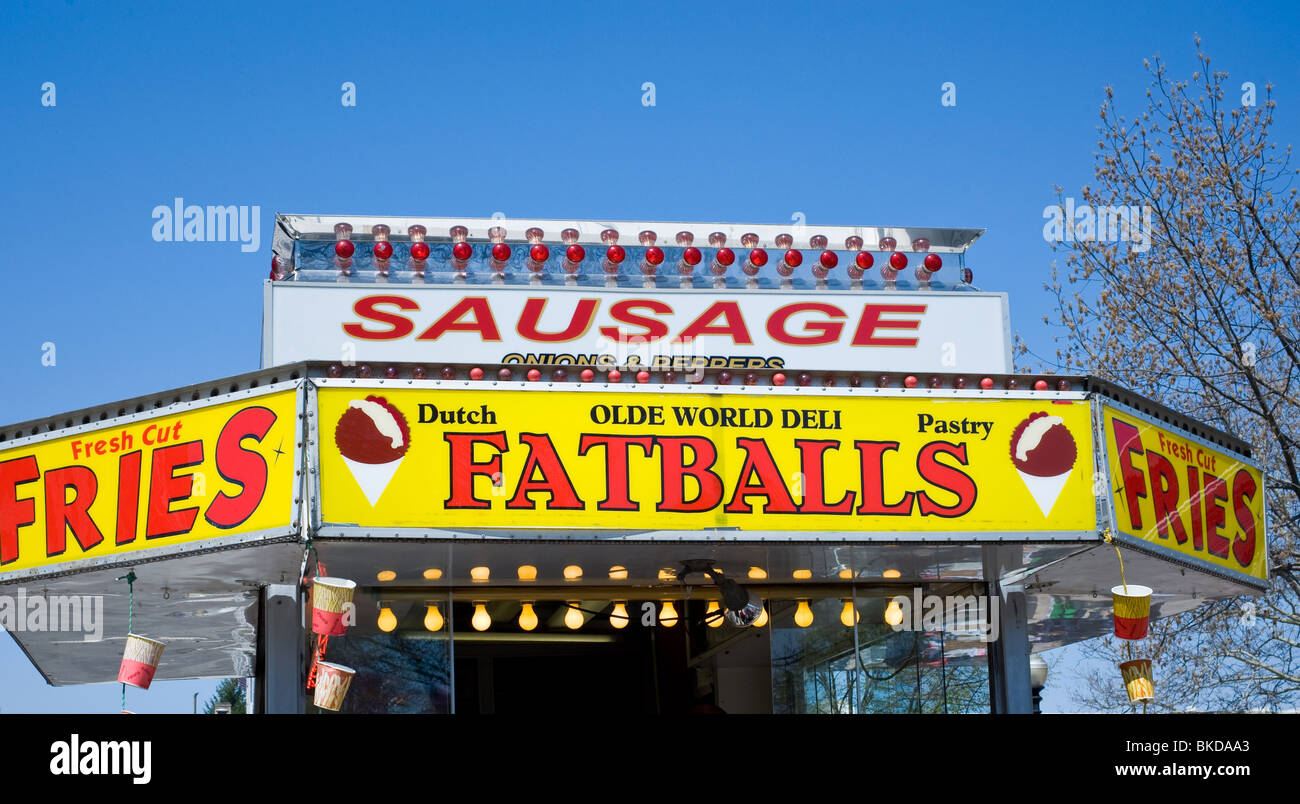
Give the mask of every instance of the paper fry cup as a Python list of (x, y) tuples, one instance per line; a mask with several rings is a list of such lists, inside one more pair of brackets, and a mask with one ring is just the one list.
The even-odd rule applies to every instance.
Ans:
[(118, 677), (119, 682), (147, 690), (150, 686), (165, 646), (164, 643), (129, 633), (126, 643)]
[(314, 704), (321, 708), (338, 711), (341, 707), (355, 672), (352, 668), (337, 664), (322, 661), (317, 663), (318, 668), (314, 696)]
[(312, 624), (313, 632), (320, 635), (331, 636), (343, 635), (346, 631), (343, 617), (347, 604), (351, 603), (356, 585), (354, 581), (341, 578), (325, 577), (318, 577), (313, 580), (312, 593), (312, 603), (313, 609)]
[(1114, 629), (1117, 637), (1128, 640), (1140, 640), (1147, 636), (1149, 627), (1150, 605), (1153, 590), (1145, 586), (1130, 584), (1126, 587), (1122, 585), (1113, 587), (1112, 592), (1114, 612)]
[(1152, 666), (1150, 659), (1137, 659), (1118, 664), (1122, 674), (1130, 702), (1141, 702), (1154, 700), (1154, 684)]

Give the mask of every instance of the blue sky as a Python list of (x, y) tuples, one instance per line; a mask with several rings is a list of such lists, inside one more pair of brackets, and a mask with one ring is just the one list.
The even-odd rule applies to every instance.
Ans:
[[(969, 4), (594, 4), (313, 4), (291, 9), (261, 4), (135, 3), (127, 13), (109, 4), (8, 2), (0, 38), (0, 153), (5, 277), (0, 303), (0, 422), (12, 422), (255, 369), (258, 365), (262, 282), (268, 270), (271, 219), (278, 212), (691, 220), (781, 223), (802, 212), (808, 224), (975, 226), (989, 230), (968, 256), (980, 287), (1010, 292), (1012, 324), (1040, 354), (1052, 354), (1046, 281), (1054, 255), (1042, 236), (1044, 207), (1090, 181), (1102, 87), (1112, 84), (1122, 109), (1140, 111), (1148, 78), (1141, 59), (1160, 52), (1180, 77), (1194, 70), (1194, 33), (1232, 80), (1274, 84), (1277, 141), (1296, 143), (1300, 6), (1274, 1), (1239, 10), (1212, 3)], [(261, 250), (245, 254), (236, 243), (155, 243), (151, 210), (180, 196), (189, 203), (261, 206)], [(114, 710), (116, 687), (51, 690), (6, 637), (0, 640), (0, 709)], [(157, 687), (148, 700), (162, 711), (189, 711), (194, 690), (207, 697), (213, 683), (177, 682)], [(340, 105), (342, 82), (357, 86), (356, 108)], [(957, 106), (941, 106), (942, 84), (955, 83)], [(43, 83), (55, 82), (56, 107), (41, 106)], [(44, 342), (56, 344), (56, 366), (41, 365)], [(655, 106), (642, 106), (642, 83), (655, 83)], [(1048, 708), (1066, 708), (1059, 686), (1051, 685)]]

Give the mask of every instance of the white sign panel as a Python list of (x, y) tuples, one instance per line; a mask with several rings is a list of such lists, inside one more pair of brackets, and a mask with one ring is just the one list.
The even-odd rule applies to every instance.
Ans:
[(588, 288), (390, 285), (269, 282), (263, 340), (263, 363), (267, 366), (307, 360), (596, 366), (690, 371), (701, 368), (1009, 374), (1012, 370), (1005, 294), (966, 292), (883, 292), (652, 290)]

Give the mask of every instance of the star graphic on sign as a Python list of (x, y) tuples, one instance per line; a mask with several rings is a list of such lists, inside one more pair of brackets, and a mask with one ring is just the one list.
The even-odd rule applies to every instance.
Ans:
[(282, 438), (280, 442), (277, 446), (274, 451), (276, 458), (273, 464), (278, 463), (278, 459), (281, 455), (285, 454), (281, 447), (283, 443)]

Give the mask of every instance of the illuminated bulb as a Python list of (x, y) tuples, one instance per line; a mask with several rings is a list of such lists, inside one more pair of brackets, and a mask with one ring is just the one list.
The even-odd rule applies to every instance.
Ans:
[(887, 578), (901, 578), (901, 572), (895, 569), (888, 569), (882, 573), (882, 577)]
[(569, 565), (564, 568), (563, 573), (565, 579), (570, 581), (579, 580), (582, 578), (583, 572), (581, 567), (577, 565)]
[(483, 602), (475, 602), (475, 611), (471, 623), (474, 629), (481, 632), (489, 629), (492, 623), (491, 616), (487, 611)]
[(396, 576), (396, 572), (391, 570), (386, 570), (378, 572), (377, 579), (382, 582), (395, 580)]
[(521, 628), (526, 631), (531, 631), (535, 629), (538, 624), (539, 620), (533, 608), (533, 603), (526, 601), (522, 603), (522, 610), (518, 621)]
[(800, 569), (793, 572), (793, 578), (802, 580), (811, 579), (812, 575), (811, 570), (807, 569)]
[(767, 575), (766, 571), (759, 567), (755, 566), (751, 566), (748, 573), (748, 577), (751, 579), (766, 579)]
[(706, 612), (706, 620), (709, 627), (720, 627), (725, 619), (717, 601), (710, 600)]
[(678, 615), (671, 600), (666, 600), (663, 603), (659, 616), (659, 625), (663, 627), (671, 627), (675, 626), (678, 620)]
[(615, 601), (612, 612), (610, 616), (610, 623), (612, 627), (619, 629), (626, 627), (628, 623), (628, 615), (624, 601)]
[(423, 578), (430, 580), (436, 580), (442, 578), (442, 573), (441, 569), (435, 568), (425, 569), (423, 573)]
[(844, 605), (840, 617), (842, 624), (846, 627), (852, 627), (858, 623), (860, 619), (860, 615), (854, 606), (852, 600), (848, 599), (843, 600)]
[(901, 624), (903, 617), (903, 613), (900, 605), (897, 599), (892, 599), (888, 605), (884, 614), (884, 620), (886, 624), (893, 626)]
[(428, 604), (427, 611), (424, 620), (425, 629), (431, 632), (436, 632), (441, 630), (444, 624), (444, 618), (441, 614), (436, 604)]
[(386, 632), (392, 632), (397, 626), (397, 619), (390, 607), (384, 606), (381, 609), (378, 619), (378, 626), (381, 631)]
[(530, 565), (521, 565), (516, 572), (520, 581), (532, 581), (536, 580), (537, 574), (537, 567)]
[(665, 568), (658, 571), (658, 579), (662, 581), (672, 581), (676, 580), (676, 574), (674, 570)]
[(850, 579), (853, 577), (853, 573), (851, 569), (840, 569), (839, 576), (842, 579)]
[(473, 581), (482, 582), (489, 580), (490, 574), (490, 570), (487, 566), (472, 567), (470, 574)]
[(565, 625), (572, 630), (579, 630), (585, 622), (584, 613), (577, 608), (578, 604), (572, 601), (568, 603), (568, 608), (564, 620)]
[(794, 618), (796, 623), (799, 627), (806, 628), (813, 622), (814, 616), (807, 599), (798, 600), (798, 606)]
[(769, 618), (767, 609), (766, 609), (765, 604), (759, 616), (753, 623), (753, 627), (761, 628), (767, 625)]
[(623, 565), (616, 565), (609, 568), (609, 578), (613, 580), (626, 580), (628, 577), (628, 570)]

